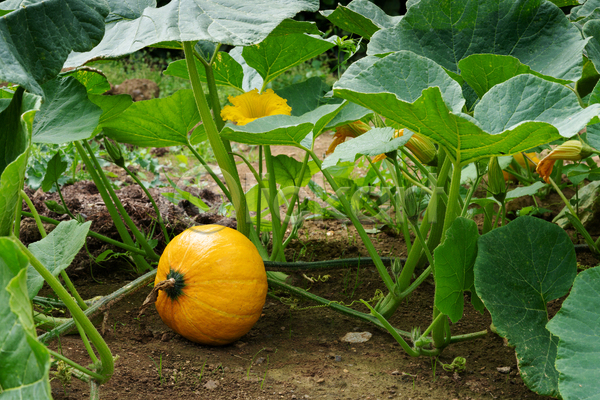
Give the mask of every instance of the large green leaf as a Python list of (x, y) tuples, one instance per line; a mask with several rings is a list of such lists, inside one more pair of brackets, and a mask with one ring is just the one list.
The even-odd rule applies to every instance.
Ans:
[[(188, 134), (201, 119), (191, 90), (186, 89), (178, 91), (169, 97), (136, 102), (120, 113), (101, 124), (102, 129), (107, 136), (119, 142), (148, 147), (165, 147), (177, 145), (184, 145), (188, 143)], [(189, 142), (195, 142), (193, 132)], [(193, 131), (200, 134), (203, 129), (197, 129)]]
[[(294, 116), (300, 116), (315, 109), (320, 106), (326, 104), (331, 101), (331, 99), (327, 99), (323, 96), (331, 89), (320, 77), (312, 77), (303, 82), (297, 83), (275, 91), (277, 95), (287, 100), (287, 104), (292, 108), (291, 115)], [(334, 99), (340, 101), (342, 100), (336, 99)]]
[(121, 95), (113, 95), (109, 96), (99, 95), (90, 95), (88, 96), (91, 102), (92, 102), (102, 109), (102, 113), (99, 119), (99, 123), (92, 135), (98, 134), (102, 129), (102, 125), (117, 117), (126, 110), (129, 106), (133, 104), (133, 101), (131, 96), (127, 94)]
[(203, 40), (237, 46), (249, 46), (260, 42), (285, 19), (292, 17), (301, 11), (317, 11), (319, 2), (315, 0), (256, 0), (251, 3), (225, 0), (174, 0), (160, 8), (147, 7), (139, 18), (132, 20), (123, 20), (107, 25), (105, 36), (101, 43), (90, 52), (72, 54), (67, 61), (66, 66), (78, 66), (96, 58), (112, 58), (132, 53), (140, 49), (160, 42), (175, 41), (179, 42)]
[(532, 74), (554, 82), (565, 84), (569, 82), (540, 74), (534, 71), (526, 65), (521, 63), (518, 59), (512, 56), (505, 55), (483, 54), (473, 54), (459, 61), (458, 65), (461, 72), (461, 76), (474, 90), (480, 98), (492, 87), (497, 84), (501, 83), (517, 75), (524, 74)]
[(445, 241), (434, 250), (435, 278), (435, 306), (443, 313), (449, 316), (452, 322), (455, 323), (462, 318), (464, 306), (464, 291), (472, 291), (472, 302), (479, 310), (483, 311), (474, 288), (474, 280), (473, 267), (477, 254), (477, 242), (479, 235), (477, 224), (472, 220), (465, 218), (457, 218), (446, 232)]
[(243, 74), (242, 88), (244, 92), (247, 92), (256, 89), (261, 90), (263, 85), (263, 80), (259, 73), (253, 68), (249, 66), (245, 60), (242, 56), (243, 47), (236, 47), (231, 49), (229, 53), (233, 59), (239, 63), (242, 66)]
[(0, 384), (2, 399), (52, 399), (49, 381), (50, 357), (46, 348), (37, 341), (31, 306), (27, 292), (27, 285), (26, 281), (28, 260), (16, 246), (7, 238), (0, 238), (0, 305), (0, 365)]
[[(40, 262), (55, 276), (68, 267), (84, 244), (92, 221), (81, 224), (75, 220), (69, 220), (71, 221), (61, 222), (53, 231), (40, 241), (30, 244), (29, 249)], [(27, 272), (27, 289), (30, 298), (35, 297), (43, 285), (44, 280), (38, 272), (30, 265)]]
[(357, 137), (340, 144), (335, 148), (334, 152), (325, 159), (322, 164), (323, 169), (334, 166), (339, 162), (353, 162), (362, 155), (370, 156), (372, 157), (390, 152), (396, 150), (406, 144), (413, 134), (411, 133), (394, 139), (394, 129), (389, 127), (384, 128), (374, 128)]
[(327, 18), (330, 22), (348, 32), (354, 33), (369, 40), (373, 34), (382, 28), (390, 28), (397, 24), (402, 17), (400, 16), (393, 17), (386, 14), (370, 0), (353, 0), (346, 6), (339, 4), (335, 10), (327, 10), (321, 11), (321, 14)]
[[(230, 86), (243, 92), (243, 81), (244, 73), (241, 65), (236, 61), (226, 52), (218, 52), (214, 61), (212, 64), (211, 63), (216, 84), (222, 86)], [(171, 62), (168, 67), (164, 72), (165, 75), (175, 76), (188, 80), (189, 76), (185, 59)], [(195, 58), (196, 68), (199, 74), (199, 77), (202, 82), (207, 82), (205, 70), (204, 66)]]
[(326, 126), (323, 130), (323, 132), (327, 130), (332, 130), (338, 127), (349, 123), (355, 121), (362, 119), (373, 114), (371, 110), (354, 103), (348, 103)]
[(583, 39), (579, 30), (571, 24), (562, 11), (552, 3), (544, 0), (492, 0), (488, 1), (464, 0), (441, 2), (434, 0), (421, 0), (409, 8), (403, 19), (394, 28), (382, 29), (374, 34), (368, 48), (367, 54), (372, 55), (388, 53), (401, 50), (409, 50), (429, 58), (452, 72), (459, 73), (458, 61), (470, 55), (487, 53), (513, 56), (539, 73), (575, 82), (582, 75), (582, 52), (587, 40)]
[[(296, 33), (295, 29), (292, 34), (284, 30), (277, 28), (271, 34), (260, 43), (242, 48), (242, 55), (250, 67), (254, 68), (263, 78), (264, 83), (268, 83), (288, 69), (314, 57), (326, 51), (335, 46), (336, 36), (324, 39), (317, 35), (312, 35), (304, 33)], [(293, 24), (299, 24), (303, 25), (305, 23), (293, 21)], [(291, 21), (287, 21), (285, 26), (290, 26)], [(289, 29), (294, 29), (292, 25)]]
[(110, 13), (106, 19), (106, 23), (114, 22), (120, 20), (132, 20), (141, 16), (146, 7), (156, 7), (156, 0), (107, 0), (110, 8)]
[(60, 144), (88, 138), (90, 137), (98, 125), (102, 110), (88, 99), (86, 88), (73, 77), (67, 77), (49, 81), (42, 86), (45, 94), (45, 100), (35, 117), (32, 143), (43, 143)]
[(442, 68), (430, 60), (402, 50), (382, 58), (367, 57), (353, 64), (334, 86), (334, 94), (368, 108), (401, 125), (427, 136), (447, 149), (452, 157), (459, 157), (462, 166), (483, 157), (515, 154), (552, 141), (564, 136), (572, 136), (598, 114), (598, 108), (581, 108), (574, 93), (563, 86), (531, 75), (519, 75), (493, 87), (475, 107), (474, 118), (460, 111), (464, 103), (460, 86), (444, 72)]
[(23, 116), (25, 122), (21, 120), (21, 109), (24, 92), (22, 86), (16, 92), (9, 106), (0, 113), (0, 148), (0, 236), (7, 236), (11, 231), (14, 220), (15, 207), (20, 198), (19, 192), (23, 186), (28, 157), (29, 140), (31, 133), (31, 123), (36, 111), (30, 111)]
[(586, 109), (582, 109), (574, 92), (565, 86), (547, 81), (533, 75), (525, 74), (514, 77), (500, 85), (494, 86), (475, 107), (474, 116), (479, 122), (484, 130), (492, 134), (496, 134), (526, 121), (532, 121), (545, 122), (551, 124), (558, 129), (560, 135), (564, 137), (571, 137), (578, 133), (593, 118), (599, 114), (600, 104), (589, 105)]
[(228, 123), (221, 132), (221, 137), (241, 143), (259, 145), (290, 145), (298, 147), (310, 147), (310, 144), (302, 143), (303, 139), (312, 131), (319, 132), (337, 115), (345, 104), (328, 104), (319, 107), (312, 111), (299, 116), (275, 115), (257, 119), (243, 126), (235, 125)]
[(521, 376), (530, 389), (542, 395), (558, 396), (558, 373), (554, 365), (557, 350), (558, 338), (550, 333), (546, 328), (548, 317), (547, 303), (567, 294), (577, 273), (577, 263), (574, 246), (566, 232), (558, 226), (540, 219), (525, 216), (517, 218), (506, 226), (492, 231), (480, 237), (478, 244), (479, 249), (474, 269), (476, 290), (489, 312), (499, 335), (508, 339), (510, 344), (516, 346), (516, 353)]
[(566, 400), (577, 400), (581, 399), (596, 400), (600, 399), (598, 380), (600, 373), (600, 366), (597, 361), (600, 354), (600, 296), (600, 267), (595, 267), (579, 273), (574, 283), (569, 296), (564, 302), (561, 309), (551, 321), (546, 326), (549, 331), (560, 338), (555, 365), (560, 374), (559, 379), (559, 388), (562, 398)]
[(53, 78), (60, 72), (67, 57), (71, 51), (88, 51), (98, 44), (104, 35), (104, 20), (109, 11), (105, 4), (100, 1), (68, 0), (49, 0), (42, 3), (32, 4), (19, 8), (0, 19), (0, 80), (19, 84), (32, 93), (43, 95), (42, 84)]
[[(591, 60), (595, 67), (598, 71), (600, 68), (600, 19), (594, 19), (587, 22), (583, 27), (583, 33), (585, 37), (589, 39), (589, 41), (586, 46), (587, 57)], [(600, 13), (598, 15), (600, 18)]]

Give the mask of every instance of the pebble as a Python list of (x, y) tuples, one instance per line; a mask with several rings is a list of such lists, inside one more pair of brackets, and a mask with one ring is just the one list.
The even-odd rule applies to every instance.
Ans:
[(350, 332), (345, 335), (345, 336), (341, 338), (341, 341), (351, 343), (363, 343), (367, 341), (372, 337), (372, 333), (368, 332)]
[(505, 374), (506, 374), (510, 373), (511, 369), (511, 367), (509, 366), (505, 367), (498, 367), (496, 368), (498, 372)]
[(202, 386), (205, 388), (209, 390), (213, 390), (217, 388), (219, 384), (218, 382), (213, 380), (209, 380)]

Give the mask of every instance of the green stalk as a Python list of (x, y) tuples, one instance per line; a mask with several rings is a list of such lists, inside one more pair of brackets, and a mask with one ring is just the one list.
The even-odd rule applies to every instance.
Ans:
[(122, 167), (128, 174), (142, 189), (148, 198), (151, 202), (156, 213), (158, 222), (160, 226), (164, 237), (167, 244), (168, 244), (170, 240), (160, 212), (158, 207), (150, 193), (146, 187), (142, 183), (137, 176), (133, 173), (125, 166)]
[(18, 200), (16, 205), (15, 218), (13, 233), (14, 233), (15, 237), (19, 238), (20, 236), (20, 227), (22, 211), (22, 201)]
[(96, 356), (96, 355), (91, 346), (86, 334), (81, 325), (76, 321), (78, 320), (74, 320), (78, 331), (81, 337), (87, 352), (92, 360), (92, 364), (97, 364), (99, 360)]
[[(225, 124), (221, 116), (221, 111), (220, 100), (218, 94), (218, 90), (216, 85), (216, 81), (214, 77), (213, 64), (221, 46), (220, 42), (216, 47), (214, 52), (210, 60), (206, 60), (200, 56), (197, 52), (194, 52), (205, 68), (205, 74), (210, 97), (213, 108), (213, 113), (216, 126), (219, 132), (221, 131)], [(221, 139), (228, 153), (232, 153), (232, 149), (229, 140), (222, 138)], [(233, 157), (230, 161), (234, 162)]]
[(33, 203), (27, 195), (23, 190), (20, 190), (20, 195), (21, 199), (25, 201), (31, 212), (34, 218), (37, 227), (43, 240), (47, 235), (45, 228), (44, 228), (38, 212)]
[(219, 166), (222, 171), (232, 196), (232, 202), (236, 211), (236, 217), (238, 222), (237, 229), (246, 236), (249, 236), (250, 230), (249, 221), (246, 221), (247, 215), (245, 197), (240, 182), (239, 175), (231, 156), (219, 134), (218, 129), (213, 118), (204, 93), (199, 77), (194, 60), (193, 47), (195, 42), (183, 42), (184, 53), (195, 100), (209, 140)]
[(63, 206), (65, 209), (67, 213), (72, 219), (76, 219), (76, 218), (72, 213), (67, 206), (62, 194), (58, 181), (55, 181), (56, 188)]
[(428, 247), (424, 237), (419, 228), (415, 222), (409, 219), (409, 221), (414, 231), (416, 236), (420, 242), (422, 246), (428, 261), (429, 261), (430, 266), (433, 266), (433, 257), (429, 248)]
[(444, 224), (441, 242), (442, 244), (444, 242), (445, 236), (444, 234), (454, 221), (459, 214), (457, 208), (459, 204), (458, 201), (460, 190), (460, 184), (461, 174), (460, 161), (458, 158), (453, 164), (454, 168), (450, 187), (450, 191), (448, 197), (448, 202), (445, 215)]
[(73, 368), (86, 374), (92, 377), (97, 380), (102, 381), (105, 379), (105, 376), (92, 371), (80, 365), (58, 353), (48, 348), (47, 349), (51, 356), (55, 358), (64, 362)]
[[(93, 318), (98, 314), (107, 310), (107, 309), (126, 296), (131, 294), (145, 287), (154, 280), (156, 273), (156, 269), (154, 269), (141, 276), (112, 293), (103, 297), (92, 304), (84, 313), (88, 318)], [(46, 344), (49, 343), (54, 339), (58, 337), (65, 332), (68, 332), (75, 328), (75, 323), (73, 319), (67, 319), (69, 320), (56, 328), (38, 337), (39, 342)], [(92, 337), (90, 336), (94, 345), (96, 345)]]
[(469, 207), (470, 201), (480, 182), (483, 176), (479, 175), (478, 175), (475, 182), (473, 184), (469, 190), (465, 199), (464, 205), (460, 216), (465, 217)]
[(83, 145), (87, 150), (90, 156), (90, 158), (96, 169), (96, 172), (102, 181), (105, 187), (126, 224), (140, 245), (144, 250), (149, 258), (156, 259), (158, 256), (150, 246), (148, 242), (131, 219), (118, 197), (114, 191), (110, 182), (104, 173), (94, 154), (92, 149), (87, 141), (83, 141)]
[(273, 260), (277, 260), (282, 245), (280, 211), (278, 201), (278, 194), (276, 184), (276, 180), (272, 154), (271, 153), (270, 146), (266, 145), (264, 148), (265, 158), (268, 175), (269, 191), (269, 209), (271, 214), (272, 222), (273, 247), (270, 259)]
[[(399, 294), (409, 290), (407, 288), (413, 287), (410, 283), (415, 270), (422, 258), (423, 252), (423, 247), (420, 241), (415, 241), (408, 255), (407, 259), (397, 280), (397, 289), (401, 293), (397, 294), (390, 293), (374, 308), (385, 317), (389, 317), (396, 311), (400, 304), (403, 297)], [(427, 241), (427, 245), (431, 252), (439, 243), (441, 237), (443, 226), (442, 222), (445, 214), (445, 209), (440, 202), (430, 201), (419, 229), (424, 238), (431, 228)], [(449, 157), (446, 157), (442, 150), (438, 155), (443, 162), (439, 169), (437, 182), (438, 186), (434, 195), (439, 196), (438, 190), (442, 190), (446, 183), (448, 177), (451, 164)], [(434, 215), (436, 218), (435, 222), (430, 223), (429, 221)]]
[[(372, 315), (357, 311), (351, 308), (342, 305), (336, 302), (331, 301), (291, 285), (279, 280), (268, 278), (269, 286), (274, 286), (285, 290), (293, 294), (310, 300), (333, 309), (343, 314), (369, 322), (370, 322), (379, 327), (385, 328), (381, 322), (375, 317)], [(394, 328), (391, 329), (395, 330), (399, 335), (409, 338), (411, 337), (411, 333)]]
[[(32, 213), (39, 231), (41, 235), (42, 239), (48, 236), (44, 227), (39, 214), (33, 203), (27, 195), (22, 189), (20, 192), (21, 197), (26, 203)], [(63, 269), (60, 273), (66, 285), (72, 294), (75, 298), (80, 307), (85, 310), (87, 306), (84, 301), (79, 294), (68, 276)]]
[(78, 322), (89, 337), (99, 354), (101, 362), (101, 369), (98, 376), (93, 376), (101, 383), (108, 381), (112, 375), (114, 370), (114, 361), (111, 353), (105, 341), (91, 322), (66, 290), (60, 283), (37, 259), (16, 237), (10, 237), (13, 242), (27, 257), (30, 263), (66, 305), (73, 316)]
[[(98, 175), (93, 165), (80, 142), (76, 141), (74, 142), (79, 155), (96, 185), (116, 228), (124, 243), (129, 246), (135, 248), (134, 243), (110, 197), (102, 181)], [(142, 270), (151, 269), (150, 265), (141, 256), (136, 253), (132, 254), (137, 266), (141, 266)]]
[(417, 279), (415, 279), (411, 285), (401, 293), (399, 297), (402, 299), (406, 297), (416, 289), (431, 273), (433, 269), (433, 265), (429, 265), (421, 274)]
[(283, 238), (287, 229), (292, 214), (294, 209), (294, 206), (299, 196), (300, 186), (299, 186), (304, 178), (305, 173), (309, 159), (309, 155), (310, 154), (306, 153), (304, 158), (298, 179), (299, 179), (299, 182), (296, 182), (297, 184), (291, 199), (286, 214), (282, 223), (281, 233), (281, 237)]
[(443, 314), (439, 314), (432, 322), (429, 326), (417, 341), (418, 344), (418, 342), (422, 342), (426, 340), (426, 338), (433, 329), (434, 325), (440, 323), (444, 315)]
[[(400, 291), (404, 291), (409, 286), (415, 269), (421, 257), (423, 250), (422, 243), (419, 241), (414, 243), (412, 248), (408, 255), (407, 260), (398, 279), (398, 287)], [(435, 203), (430, 202), (430, 204), (427, 209), (420, 227), (421, 234), (425, 237), (430, 228), (428, 220), (439, 210), (443, 210), (441, 204), (436, 204), (437, 210), (433, 210), (431, 206)], [(444, 186), (447, 178), (451, 164), (450, 160), (447, 156), (438, 175), (438, 184)], [(429, 250), (430, 249), (437, 247), (437, 243), (428, 243)], [(432, 225), (432, 234), (441, 221), (436, 221), (438, 222)]]
[[(88, 231), (88, 236), (96, 239), (104, 241), (107, 243), (123, 249), (130, 252), (141, 255), (145, 255), (144, 251), (136, 247), (130, 246), (123, 243), (110, 238), (92, 231)], [(57, 225), (61, 222), (48, 217), (43, 216), (39, 216), (42, 221), (56, 225)], [(29, 217), (34, 217), (34, 214), (24, 211), (23, 210), (22, 215)]]
[[(380, 257), (366, 232), (360, 222), (356, 217), (347, 199), (343, 195), (339, 195), (339, 199), (362, 240), (380, 275), (386, 287), (390, 293), (395, 293), (396, 289), (396, 286), (387, 269), (382, 262)], [(329, 172), (321, 168), (321, 163), (314, 151), (310, 150), (309, 153), (325, 177), (332, 188), (337, 193), (339, 193), (339, 187)]]
[[(445, 233), (457, 217), (459, 204), (458, 201), (460, 189), (461, 170), (460, 165), (460, 160), (457, 156), (457, 160), (453, 164), (454, 168), (449, 193), (441, 240), (442, 244), (445, 239)], [(434, 321), (432, 324), (432, 336), (435, 347), (439, 348), (443, 348), (446, 342), (444, 320), (439, 318), (440, 312), (434, 305), (433, 314)], [(435, 275), (435, 264), (434, 266), (434, 277)]]
[(223, 192), (229, 201), (231, 201), (231, 195), (229, 191), (221, 180), (210, 167), (203, 158), (193, 147), (189, 142), (187, 146), (191, 151), (196, 158), (203, 166), (207, 172), (213, 179), (215, 182)]
[(401, 147), (400, 150), (402, 154), (409, 158), (417, 167), (427, 178), (432, 186), (437, 186), (437, 181), (433, 175), (431, 173), (428, 168), (423, 165), (417, 158), (413, 156), (413, 154), (408, 151), (403, 147)]
[(370, 311), (388, 331), (397, 341), (407, 354), (413, 357), (417, 357), (421, 355), (420, 349), (415, 349), (411, 348), (405, 340), (400, 336), (389, 322), (366, 302), (363, 300), (360, 301), (371, 310)]
[(256, 226), (256, 230), (260, 236), (261, 213), (262, 207), (261, 209), (262, 191), (262, 180), (263, 156), (262, 151), (263, 153), (263, 146), (259, 144), (259, 149), (258, 160), (259, 164), (258, 165), (259, 170), (258, 171), (257, 182), (259, 185), (259, 189), (257, 195)]

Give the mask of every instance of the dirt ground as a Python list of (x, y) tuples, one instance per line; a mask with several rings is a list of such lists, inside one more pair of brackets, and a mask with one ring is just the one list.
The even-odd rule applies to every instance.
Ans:
[[(113, 378), (101, 387), (101, 399), (369, 399), (445, 399), (544, 399), (528, 390), (519, 376), (514, 350), (506, 346), (502, 338), (490, 332), (483, 338), (451, 345), (437, 358), (412, 358), (406, 355), (390, 334), (371, 325), (294, 298), (288, 293), (270, 290), (262, 316), (250, 332), (235, 343), (221, 347), (204, 346), (188, 341), (165, 326), (153, 306), (138, 320), (137, 311), (152, 287), (148, 287), (112, 306), (104, 323), (106, 341), (117, 359)], [(288, 260), (323, 260), (368, 256), (354, 228), (343, 221), (307, 221), (286, 251)], [(374, 267), (321, 271), (320, 277), (312, 274), (294, 276), (293, 283), (323, 297), (349, 305), (361, 311), (368, 310), (356, 300), (373, 298), (379, 290), (385, 289)], [(114, 261), (97, 264), (92, 262), (84, 249), (67, 271), (84, 298), (110, 294), (139, 276), (125, 263)], [(91, 182), (79, 182), (63, 189), (69, 208), (93, 221), (92, 229), (113, 238), (118, 238), (96, 189)], [(430, 277), (389, 320), (395, 327), (410, 331), (413, 326), (427, 327), (431, 321), (434, 287)], [(169, 230), (177, 233), (190, 226), (202, 223), (219, 223), (232, 226), (236, 222), (213, 213), (199, 213), (187, 204), (172, 205), (154, 190), (161, 212), (169, 222)], [(141, 190), (134, 186), (126, 186), (118, 192), (136, 223), (148, 230), (152, 225), (152, 209)], [(491, 321), (488, 312), (481, 316), (466, 300), (463, 320), (452, 326), (453, 335), (488, 330)], [(84, 365), (90, 362), (79, 336), (65, 336), (50, 344), (51, 348)], [(87, 399), (90, 387), (74, 378), (69, 385), (56, 379), (52, 381), (54, 399)], [(401, 238), (378, 233), (371, 236), (381, 255), (406, 257), (406, 247)], [(57, 194), (30, 193), (36, 206), (46, 217), (61, 218), (44, 207), (43, 200), (56, 199)], [(25, 219), (21, 234), (25, 243), (39, 240), (33, 219)], [(340, 339), (349, 332), (370, 332), (373, 336), (365, 343), (350, 344)], [(208, 190), (188, 189), (211, 205), (217, 205), (220, 199)], [(445, 369), (457, 356), (466, 358), (466, 370), (461, 373)], [(89, 239), (88, 250), (96, 256), (107, 248), (105, 244)], [(597, 261), (587, 252), (578, 255), (581, 265), (596, 265)], [(321, 152), (328, 146), (329, 138), (320, 139)], [(162, 252), (161, 236), (157, 232), (157, 251)], [(278, 149), (296, 158), (295, 149)], [(558, 302), (550, 307), (555, 313), (559, 307)], [(549, 208), (556, 199), (548, 198)], [(46, 288), (42, 295), (50, 295)]]

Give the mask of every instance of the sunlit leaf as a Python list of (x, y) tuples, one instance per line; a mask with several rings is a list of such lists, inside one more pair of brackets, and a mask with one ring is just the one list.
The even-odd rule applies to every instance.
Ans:
[(132, 144), (147, 147), (164, 147), (188, 144), (188, 134), (201, 119), (191, 90), (187, 89), (178, 91), (171, 96), (164, 98), (147, 100), (134, 103), (119, 114), (101, 124), (103, 130), (107, 136), (119, 142)]

